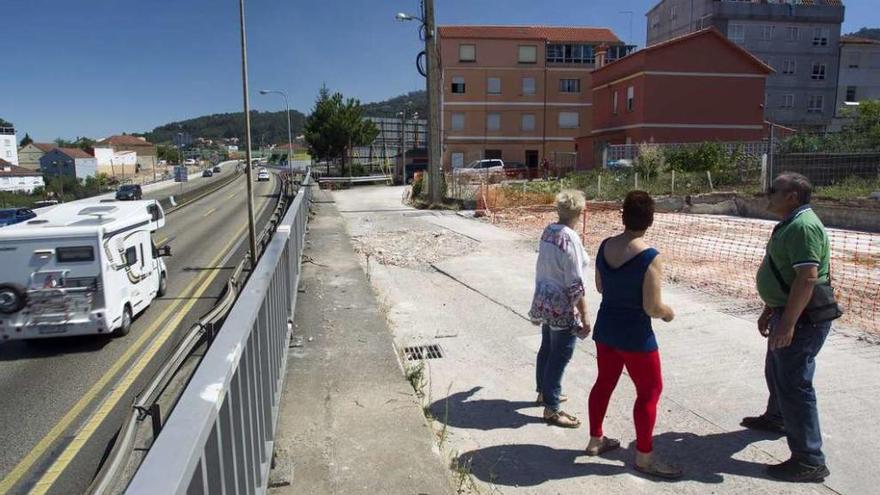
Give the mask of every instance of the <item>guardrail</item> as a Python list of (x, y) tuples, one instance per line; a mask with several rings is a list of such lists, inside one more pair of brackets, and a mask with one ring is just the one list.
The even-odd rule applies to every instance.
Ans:
[(279, 404), (287, 361), (287, 351), (293, 312), (295, 308), (311, 195), (311, 176), (307, 175), (291, 206), (273, 236), (217, 335), (126, 491), (130, 494), (215, 493), (262, 493), (266, 492)]

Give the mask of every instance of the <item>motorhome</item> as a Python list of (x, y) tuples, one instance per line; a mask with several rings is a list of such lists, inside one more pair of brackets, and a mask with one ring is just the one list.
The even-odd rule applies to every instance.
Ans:
[(165, 223), (164, 211), (157, 201), (122, 201), (104, 200), (100, 202), (60, 204), (28, 221), (0, 229), (0, 341), (94, 334), (124, 335), (129, 332), (133, 319), (167, 291), (167, 270), (162, 256), (170, 256), (170, 247), (157, 248), (152, 237)]

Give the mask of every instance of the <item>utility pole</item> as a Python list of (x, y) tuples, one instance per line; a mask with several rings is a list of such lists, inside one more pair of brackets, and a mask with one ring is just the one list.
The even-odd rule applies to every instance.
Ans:
[(401, 169), (405, 178), (406, 174), (406, 132), (405, 128), (406, 124), (406, 106), (404, 109), (399, 115), (401, 116), (401, 123), (400, 136), (401, 144), (400, 146), (401, 150)]
[(247, 54), (245, 19), (245, 11), (244, 0), (239, 0), (240, 14), (240, 34), (242, 57), (242, 69), (243, 101), (245, 121), (246, 147), (246, 164), (245, 171), (247, 186), (247, 203), (249, 246), (251, 265), (251, 269), (255, 268), (257, 255), (253, 197), (253, 182), (251, 157), (252, 153), (251, 146), (251, 129), (248, 87)]
[(423, 15), (425, 30), (425, 48), (427, 63), (427, 94), (429, 110), (428, 128), (429, 132), (428, 146), (429, 150), (429, 203), (438, 205), (442, 199), (440, 187), (441, 162), (442, 158), (440, 124), (440, 107), (439, 60), (437, 49), (434, 15), (434, 0), (424, 0), (424, 10)]

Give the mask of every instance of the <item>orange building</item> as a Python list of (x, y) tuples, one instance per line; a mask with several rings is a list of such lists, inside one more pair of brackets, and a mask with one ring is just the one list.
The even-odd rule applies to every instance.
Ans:
[(763, 119), (765, 83), (773, 69), (741, 47), (729, 40), (714, 28), (708, 28), (653, 45), (607, 65), (603, 65), (592, 72), (592, 127), (578, 139), (578, 167), (601, 166), (600, 154), (605, 144), (635, 144), (643, 142), (678, 143), (709, 141), (757, 141), (767, 138), (768, 131)]
[(535, 166), (545, 157), (560, 166), (575, 165), (575, 139), (591, 130), (591, 73), (595, 65), (597, 49), (601, 44), (608, 47), (607, 56), (611, 61), (626, 54), (629, 49), (609, 29), (580, 27), (505, 26), (441, 26), (439, 32), (442, 79), (442, 117), (443, 167), (447, 170), (479, 159), (494, 158)]

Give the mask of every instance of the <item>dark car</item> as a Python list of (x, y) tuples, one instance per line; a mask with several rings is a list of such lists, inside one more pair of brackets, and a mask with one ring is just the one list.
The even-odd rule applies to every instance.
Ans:
[(203, 177), (212, 177), (214, 174), (212, 170), (213, 169), (205, 169), (202, 174)]
[(140, 185), (131, 184), (127, 184), (120, 187), (116, 192), (115, 198), (118, 200), (142, 200), (142, 190)]
[(28, 208), (10, 208), (8, 209), (0, 209), (0, 227), (1, 227), (18, 223), (23, 222), (36, 217), (36, 214)]
[(220, 173), (222, 172), (222, 168), (218, 165), (215, 165), (212, 170), (213, 170), (214, 173)]

